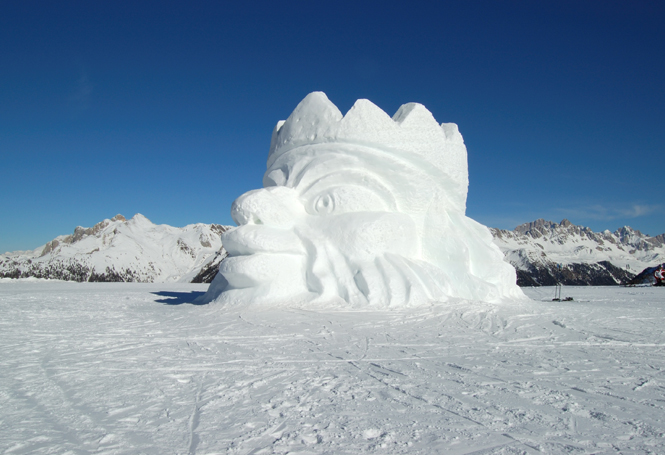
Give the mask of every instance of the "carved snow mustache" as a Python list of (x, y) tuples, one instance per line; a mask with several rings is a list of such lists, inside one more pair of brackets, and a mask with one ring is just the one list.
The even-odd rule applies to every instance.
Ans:
[[(410, 237), (410, 231), (404, 233), (401, 224), (410, 223), (408, 218), (391, 213), (352, 213), (324, 219), (307, 214), (294, 189), (282, 187), (273, 187), (249, 192), (237, 199), (233, 206), (232, 213), (239, 227), (224, 234), (223, 243), (230, 257), (221, 264), (220, 271), (229, 283), (230, 290), (266, 286), (286, 267), (293, 267), (292, 272), (299, 274), (301, 286), (296, 287), (294, 293), (310, 293), (316, 301), (335, 301), (340, 299), (354, 306), (402, 304), (417, 304), (440, 296), (440, 289), (424, 265), (404, 258), (401, 254), (408, 255), (414, 248), (409, 238), (403, 239), (400, 235)], [(365, 229), (358, 229), (349, 236), (347, 244), (340, 248), (340, 239), (334, 239), (335, 234), (345, 237), (342, 227), (335, 227), (335, 219), (340, 226), (349, 225), (348, 218)], [(364, 234), (372, 238), (372, 230), (389, 231), (383, 242), (364, 242)]]
[(250, 224), (248, 225), (242, 225), (237, 228), (231, 230), (223, 235), (223, 244), (230, 256), (243, 256), (258, 253), (306, 254), (306, 251), (301, 241), (294, 231), (277, 228), (261, 224)]

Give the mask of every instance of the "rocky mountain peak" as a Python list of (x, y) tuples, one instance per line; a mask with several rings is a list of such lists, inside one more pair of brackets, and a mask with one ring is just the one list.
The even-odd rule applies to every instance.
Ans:
[[(516, 267), (518, 274), (518, 285), (556, 284), (557, 280), (566, 284), (594, 284), (599, 285), (614, 284), (627, 281), (634, 271), (665, 261), (665, 233), (653, 238), (627, 226), (620, 228), (613, 233), (607, 230), (599, 234), (587, 227), (576, 225), (564, 218), (559, 224), (542, 219), (517, 226), (513, 231), (495, 229), (491, 229), (495, 243), (503, 251), (507, 261)], [(570, 276), (564, 277), (564, 270), (570, 270)]]
[[(121, 215), (102, 221), (89, 228), (77, 226), (72, 234), (59, 236), (42, 247), (32, 251), (9, 253), (0, 256), (0, 277), (16, 278), (27, 277), (47, 278), (77, 281), (114, 281), (169, 282), (178, 281), (189, 282), (194, 279), (206, 279), (213, 275), (225, 255), (219, 235), (231, 227), (199, 223), (179, 228), (164, 225), (155, 225), (141, 214), (136, 214), (130, 221)], [(200, 278), (201, 269), (206, 269), (206, 274)]]
[(540, 218), (532, 222), (526, 223), (516, 227), (514, 231), (524, 235), (528, 235), (536, 238), (541, 236), (545, 230), (549, 230), (557, 226), (557, 224)]
[(633, 229), (629, 226), (623, 226), (615, 231), (615, 235), (621, 239), (631, 237), (644, 237), (644, 235), (638, 230)]

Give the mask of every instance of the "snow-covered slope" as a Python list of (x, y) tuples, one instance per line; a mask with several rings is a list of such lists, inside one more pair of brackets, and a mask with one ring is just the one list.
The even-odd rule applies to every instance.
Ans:
[(558, 281), (564, 284), (592, 284), (596, 285), (617, 284), (624, 282), (645, 268), (665, 261), (665, 233), (653, 238), (627, 226), (621, 228), (614, 232), (606, 231), (598, 233), (586, 227), (574, 225), (565, 218), (560, 224), (541, 219), (518, 226), (514, 231), (491, 229), (495, 242), (504, 253), (506, 260), (516, 267), (518, 274), (518, 285), (553, 285)]
[(307, 311), (290, 308), (256, 308), (230, 311), (220, 305), (188, 305), (207, 286), (181, 283), (70, 283), (30, 279), (18, 280), (0, 279), (0, 450), (7, 455), (93, 454), (98, 455), (254, 454), (385, 455), (518, 455), (665, 454), (665, 288), (572, 287), (565, 290), (574, 302), (552, 302), (552, 287), (524, 289), (534, 301), (516, 301), (503, 306), (461, 300), (407, 310)]
[(49, 278), (76, 281), (187, 282), (191, 282), (201, 271), (224, 255), (220, 235), (229, 227), (213, 224), (194, 224), (179, 228), (163, 225), (156, 225), (140, 214), (127, 221), (121, 214), (103, 221), (90, 228), (77, 227), (73, 234), (60, 236), (35, 250), (0, 254), (0, 277), (18, 278), (23, 277)]

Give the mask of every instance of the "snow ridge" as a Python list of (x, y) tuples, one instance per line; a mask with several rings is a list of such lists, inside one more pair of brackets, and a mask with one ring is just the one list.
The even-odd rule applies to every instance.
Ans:
[(558, 281), (564, 284), (582, 284), (605, 285), (618, 284), (628, 281), (632, 276), (645, 268), (655, 264), (665, 262), (665, 234), (651, 237), (627, 226), (622, 227), (613, 232), (608, 230), (598, 233), (587, 227), (575, 225), (565, 218), (559, 223), (538, 219), (538, 220), (520, 225), (512, 231), (490, 228), (494, 238), (494, 242), (503, 252), (506, 260), (516, 268), (518, 275), (518, 284), (522, 286), (535, 285), (553, 285)]
[(15, 278), (31, 277), (77, 281), (170, 282), (192, 282), (202, 270), (210, 267), (211, 263), (221, 261), (224, 255), (220, 235), (227, 230), (228, 226), (198, 223), (179, 228), (163, 225), (155, 225), (143, 215), (137, 214), (129, 220), (121, 215), (100, 222), (89, 228), (77, 226), (72, 234), (59, 236), (35, 250), (0, 254), (0, 277)]

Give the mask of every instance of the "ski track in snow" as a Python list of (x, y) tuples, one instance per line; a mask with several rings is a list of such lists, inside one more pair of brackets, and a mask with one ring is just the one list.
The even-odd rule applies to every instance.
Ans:
[(564, 287), (564, 294), (574, 296), (574, 302), (552, 302), (553, 288), (524, 289), (535, 301), (510, 305), (459, 302), (402, 311), (309, 311), (297, 309), (261, 309), (229, 311), (215, 305), (168, 305), (156, 292), (172, 292), (176, 303), (206, 289), (206, 285), (170, 284), (79, 283), (0, 280), (0, 454), (138, 454), (405, 453), (488, 454), (665, 453), (665, 336), (662, 329), (665, 318), (665, 291), (656, 288)]

